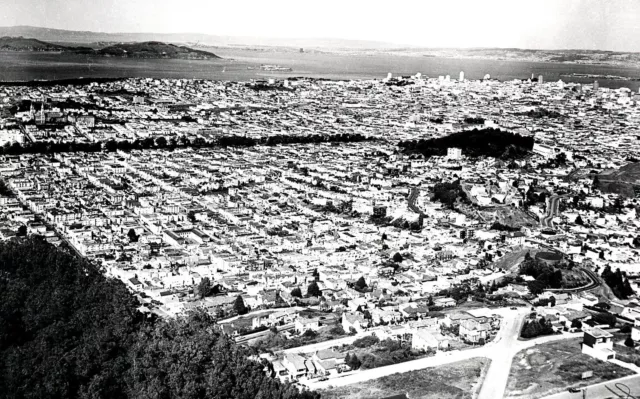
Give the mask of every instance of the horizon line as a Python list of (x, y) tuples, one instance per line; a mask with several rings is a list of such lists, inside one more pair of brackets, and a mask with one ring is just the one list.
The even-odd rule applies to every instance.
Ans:
[[(332, 40), (350, 42), (364, 42), (377, 43), (381, 45), (389, 45), (389, 47), (382, 47), (378, 50), (389, 49), (403, 49), (401, 48), (432, 50), (490, 50), (494, 49), (501, 50), (555, 51), (575, 51), (598, 52), (620, 53), (631, 54), (640, 54), (640, 51), (627, 51), (596, 49), (574, 48), (535, 48), (513, 47), (486, 46), (470, 47), (450, 47), (428, 46), (415, 45), (366, 39), (353, 39), (334, 37), (298, 37), (264, 36), (237, 35), (205, 33), (199, 32), (157, 32), (145, 31), (113, 32), (86, 30), (78, 30), (29, 25), (9, 25), (7, 26), (0, 26), (0, 29), (17, 28), (29, 28), (55, 30), (65, 32), (70, 32), (115, 35), (140, 35), (144, 34), (151, 35), (199, 35), (217, 37), (262, 39), (285, 40)], [(287, 47), (284, 45), (265, 45), (253, 44), (254, 46), (275, 47)], [(238, 43), (233, 45), (250, 45)], [(359, 50), (367, 50), (367, 48), (362, 48)], [(30, 39), (38, 39), (34, 37)]]

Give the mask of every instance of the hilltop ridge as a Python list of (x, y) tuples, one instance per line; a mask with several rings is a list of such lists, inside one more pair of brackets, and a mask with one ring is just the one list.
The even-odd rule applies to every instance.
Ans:
[(191, 49), (185, 46), (179, 46), (172, 44), (164, 43), (156, 41), (150, 41), (138, 43), (124, 43), (112, 45), (98, 50), (96, 53), (103, 56), (115, 56), (141, 58), (170, 58), (193, 59), (214, 59), (220, 57), (212, 53), (200, 50)]
[(109, 57), (148, 58), (168, 58), (191, 59), (218, 59), (220, 57), (210, 52), (192, 49), (186, 46), (180, 46), (169, 43), (154, 41), (113, 44), (103, 48), (95, 49), (88, 47), (67, 46), (50, 43), (37, 39), (32, 38), (4, 36), (0, 38), (0, 50), (5, 51), (15, 51), (62, 52), (84, 54)]

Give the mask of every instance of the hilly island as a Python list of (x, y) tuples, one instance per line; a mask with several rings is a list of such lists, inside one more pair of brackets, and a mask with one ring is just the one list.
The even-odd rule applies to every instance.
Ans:
[(205, 51), (192, 49), (188, 47), (155, 41), (124, 43), (113, 44), (102, 48), (96, 49), (89, 47), (80, 47), (61, 45), (30, 38), (5, 36), (0, 38), (0, 51), (31, 52), (55, 52), (90, 55), (105, 57), (140, 58), (154, 58), (202, 60), (215, 59), (219, 59), (218, 55)]

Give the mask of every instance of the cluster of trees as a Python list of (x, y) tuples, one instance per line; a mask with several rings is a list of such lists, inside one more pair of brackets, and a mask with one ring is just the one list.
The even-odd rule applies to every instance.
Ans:
[(553, 169), (559, 167), (566, 166), (567, 164), (567, 158), (566, 153), (562, 152), (561, 152), (557, 154), (555, 158), (551, 159), (544, 163), (539, 165), (540, 168), (548, 168)]
[(367, 289), (368, 287), (368, 286), (363, 276), (361, 276), (354, 284), (354, 289), (361, 292)]
[(526, 112), (522, 114), (531, 118), (561, 118), (563, 115), (556, 111), (551, 110), (551, 111), (544, 108), (537, 108), (537, 109), (526, 111), (528, 112)]
[(527, 256), (520, 266), (519, 273), (521, 275), (528, 275), (534, 278), (534, 281), (530, 281), (527, 285), (530, 292), (535, 295), (542, 293), (547, 288), (561, 288), (563, 283), (563, 276), (561, 270), (547, 264), (541, 261), (532, 259), (527, 252)]
[(369, 222), (378, 226), (391, 226), (406, 230), (414, 231), (418, 231), (422, 229), (422, 221), (420, 217), (417, 221), (410, 222), (401, 217), (395, 219), (391, 216), (384, 217), (380, 216), (370, 215)]
[(98, 152), (102, 150), (102, 144), (98, 142), (89, 143), (85, 142), (68, 142), (58, 143), (51, 141), (47, 142), (43, 141), (39, 141), (34, 143), (25, 143), (21, 144), (16, 142), (12, 143), (7, 142), (4, 146), (0, 147), (0, 155), (11, 155), (34, 154), (50, 154), (62, 152)]
[(602, 272), (601, 276), (605, 282), (611, 289), (616, 297), (622, 299), (626, 299), (635, 294), (631, 287), (627, 277), (618, 267), (614, 273), (610, 266), (606, 266)]
[(494, 222), (490, 228), (490, 229), (494, 230), (512, 232), (520, 231), (522, 229), (518, 227), (514, 227), (500, 223), (501, 222), (495, 221), (497, 222)]
[(309, 285), (307, 289), (307, 296), (310, 297), (321, 297), (322, 293), (317, 283), (318, 282), (312, 281)]
[(269, 145), (288, 144), (303, 144), (318, 143), (359, 142), (368, 141), (373, 139), (357, 133), (347, 133), (345, 134), (325, 135), (317, 134), (303, 135), (305, 136), (297, 135), (274, 135), (260, 140), (259, 144)]
[(465, 116), (464, 121), (466, 124), (483, 124), (485, 123), (485, 119), (481, 117), (466, 117)]
[(327, 331), (322, 329), (317, 332), (311, 330), (307, 330), (303, 333), (299, 335), (294, 335), (286, 337), (275, 329), (271, 327), (269, 334), (264, 338), (253, 344), (254, 349), (260, 353), (264, 353), (293, 348), (316, 343), (331, 339), (335, 339), (346, 335), (345, 331), (340, 325), (336, 325)]
[(604, 312), (593, 313), (591, 320), (590, 319), (588, 323), (592, 325), (608, 325), (612, 328), (615, 327), (617, 320), (616, 316), (610, 313)]
[(462, 188), (459, 180), (450, 183), (446, 182), (436, 183), (434, 187), (434, 194), (432, 199), (440, 202), (449, 207), (453, 209), (454, 205), (458, 198), (468, 203), (468, 199)]
[(552, 296), (548, 298), (542, 298), (537, 301), (532, 305), (536, 306), (549, 306), (554, 307), (556, 304), (556, 298), (553, 296)]
[(183, 136), (179, 138), (172, 137), (168, 140), (164, 137), (137, 139), (133, 141), (125, 140), (117, 141), (112, 139), (104, 142), (68, 142), (40, 141), (33, 143), (7, 143), (0, 148), (0, 155), (43, 154), (50, 154), (64, 152), (98, 152), (104, 150), (111, 152), (118, 150), (127, 152), (133, 150), (157, 149), (196, 148), (208, 148), (234, 146), (244, 146), (290, 144), (327, 143), (358, 142), (373, 140), (360, 134), (352, 134), (325, 135), (314, 134), (306, 135), (277, 135), (258, 139), (249, 137), (233, 135), (229, 136), (221, 136), (213, 140), (206, 140), (202, 137), (198, 137), (192, 140)]
[(294, 387), (264, 375), (264, 364), (248, 359), (252, 352), (247, 348), (238, 346), (215, 327), (213, 318), (203, 312), (193, 312), (184, 317), (164, 321), (152, 315), (146, 316), (137, 310), (140, 305), (122, 282), (104, 277), (94, 265), (63, 250), (57, 249), (37, 237), (0, 243), (0, 396), (1, 397), (32, 398), (140, 398), (144, 397), (167, 398), (175, 397), (246, 398), (319, 398), (318, 393), (300, 392)]
[(413, 360), (423, 355), (423, 352), (412, 351), (410, 343), (402, 343), (401, 342), (388, 338), (377, 343), (370, 351), (361, 355), (359, 360), (361, 361), (360, 369), (368, 369), (390, 365)]
[(521, 337), (526, 338), (532, 338), (544, 335), (550, 335), (554, 333), (552, 326), (550, 321), (543, 317), (539, 319), (529, 320), (525, 321), (521, 333)]
[(5, 196), (13, 197), (15, 195), (12, 191), (7, 185), (4, 180), (0, 180), (0, 195)]
[(371, 335), (360, 338), (355, 340), (352, 344), (354, 347), (361, 348), (367, 348), (377, 344), (381, 341), (380, 340), (379, 338), (372, 334)]
[(476, 157), (485, 156), (506, 159), (517, 159), (527, 155), (532, 150), (534, 142), (533, 137), (525, 137), (518, 134), (514, 134), (498, 129), (488, 128), (486, 129), (475, 129), (451, 134), (440, 138), (403, 141), (399, 142), (399, 146), (407, 152), (417, 152), (422, 154), (427, 157), (434, 156), (441, 156), (446, 155), (447, 149), (453, 147), (462, 149), (464, 155), (471, 157)]
[(359, 369), (362, 363), (359, 359), (355, 353), (353, 354), (348, 353), (345, 358), (345, 364), (351, 368), (352, 370), (356, 370)]
[(222, 290), (222, 286), (218, 284), (214, 284), (209, 277), (204, 277), (198, 284), (195, 288), (195, 292), (201, 299), (206, 297), (215, 295), (220, 294)]

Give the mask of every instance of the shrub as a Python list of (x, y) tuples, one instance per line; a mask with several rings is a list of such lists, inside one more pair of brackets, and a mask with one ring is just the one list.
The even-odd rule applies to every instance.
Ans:
[(353, 346), (360, 348), (363, 348), (372, 346), (380, 342), (379, 337), (378, 339), (375, 335), (371, 335), (361, 338), (357, 339), (353, 342)]

